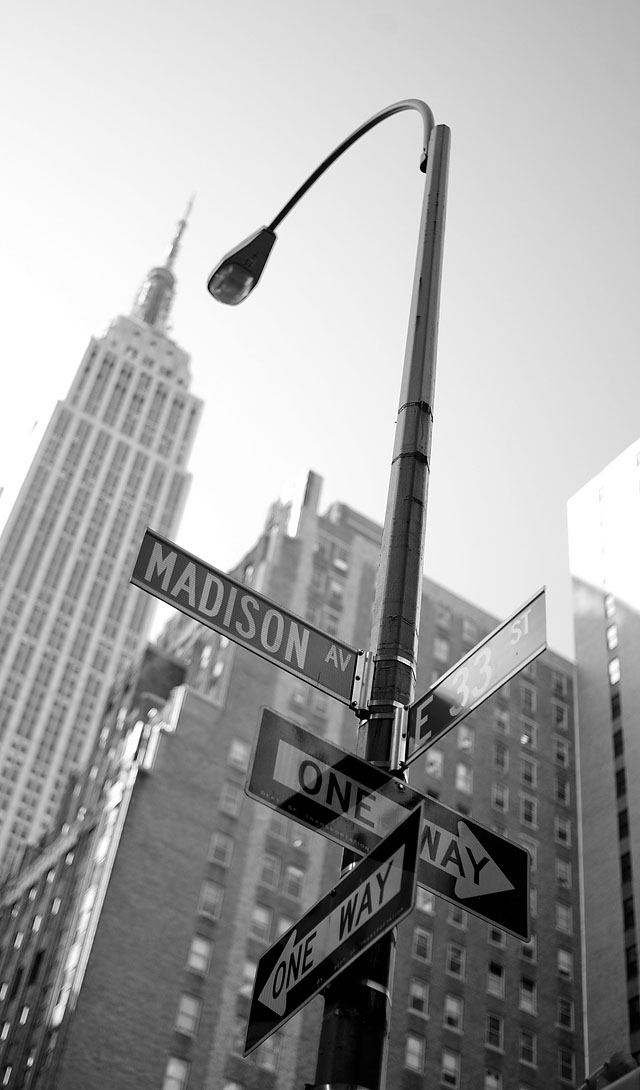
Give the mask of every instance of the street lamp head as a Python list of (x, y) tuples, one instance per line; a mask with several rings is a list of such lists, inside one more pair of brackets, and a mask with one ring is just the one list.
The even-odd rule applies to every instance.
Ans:
[(266, 227), (262, 227), (255, 232), (239, 246), (225, 255), (211, 274), (208, 283), (208, 291), (217, 301), (230, 305), (236, 305), (244, 300), (253, 289), (259, 280), (277, 236), (274, 231)]

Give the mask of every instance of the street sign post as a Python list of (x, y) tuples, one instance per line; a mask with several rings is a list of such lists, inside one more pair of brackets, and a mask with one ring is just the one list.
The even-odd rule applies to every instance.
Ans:
[(412, 911), (416, 888), (416, 864), (420, 826), (420, 810), (415, 809), (327, 894), (310, 909), (261, 956), (257, 968), (249, 1015), (244, 1055), (252, 1051), (307, 1003), (343, 969), (392, 927)]
[(546, 648), (546, 627), (545, 592), (543, 588), (519, 610), (497, 627), (467, 655), (452, 667), (420, 698), (409, 708), (407, 735), (408, 754), (402, 766), (406, 767), (443, 735), (459, 723)]
[(247, 794), (361, 855), (375, 849), (388, 830), (402, 820), (407, 810), (422, 809), (418, 874), (418, 884), (527, 942), (529, 937), (529, 888), (530, 858), (526, 849), (409, 786), (404, 781), (292, 723), (269, 709), (263, 709), (245, 788)]
[(358, 658), (363, 662), (364, 654), (326, 634), (247, 586), (181, 549), (152, 530), (146, 529), (131, 578), (133, 584), (251, 651), (349, 705), (353, 702)]

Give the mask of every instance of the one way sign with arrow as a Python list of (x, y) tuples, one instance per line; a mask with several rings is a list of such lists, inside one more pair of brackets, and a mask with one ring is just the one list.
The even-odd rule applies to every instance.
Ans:
[(412, 910), (415, 899), (418, 844), (421, 825), (421, 814), (419, 806), (384, 839), (349, 873), (263, 954), (258, 963), (250, 1009), (244, 1054), (251, 1052), (310, 1000), (344, 968)]

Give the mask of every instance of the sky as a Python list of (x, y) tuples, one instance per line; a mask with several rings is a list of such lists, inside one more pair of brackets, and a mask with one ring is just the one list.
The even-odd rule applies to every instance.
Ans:
[(6, 508), (56, 400), (64, 397), (90, 336), (101, 334), (116, 315), (129, 312), (146, 271), (161, 259), (192, 193), (196, 199), (179, 255), (171, 334), (192, 356), (193, 390), (207, 405), (190, 464), (194, 482), (176, 541), (218, 568), (230, 568), (259, 536), (269, 505), (311, 467), (324, 478), (323, 507), (340, 500), (383, 522), (423, 193), (421, 119), (412, 111), (391, 117), (351, 147), (285, 220), (260, 285), (241, 307), (227, 309), (209, 298), (205, 282), (221, 256), (273, 216), (328, 153), (373, 113), (402, 98), (422, 98), (452, 131), (425, 566), (426, 575), (501, 619), (546, 585), (549, 646), (564, 655), (573, 654), (566, 500), (640, 435), (640, 168), (640, 6), (633, 0), (443, 0), (246, 0), (242, 5), (209, 0), (10, 0), (3, 8), (0, 52), (2, 240), (3, 386), (0, 408), (0, 476)]

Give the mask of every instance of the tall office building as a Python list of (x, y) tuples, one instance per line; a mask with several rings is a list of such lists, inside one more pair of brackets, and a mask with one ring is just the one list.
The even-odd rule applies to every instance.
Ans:
[(168, 336), (168, 321), (175, 285), (173, 267), (187, 218), (180, 223), (163, 264), (149, 272), (130, 315), (116, 318), (102, 337), (92, 337), (65, 399), (57, 404), (0, 539), (0, 861), (8, 866), (28, 840), (38, 835), (51, 818), (68, 774), (88, 759), (109, 685), (120, 664), (141, 651), (150, 618), (151, 600), (127, 583), (141, 538), (148, 523), (171, 534), (178, 524), (190, 481), (186, 465), (201, 411), (201, 402), (190, 393), (189, 356)]
[[(44, 846), (0, 892), (0, 928), (6, 936), (0, 960), (0, 1083), (43, 1090), (160, 1088), (164, 1090), (297, 1090), (314, 1079), (322, 1000), (316, 998), (246, 1059), (242, 1053), (256, 963), (269, 944), (335, 884), (342, 852), (335, 844), (243, 794), (248, 762), (263, 704), (319, 736), (355, 749), (357, 719), (338, 701), (179, 613), (170, 620), (152, 656), (154, 675), (137, 684), (120, 682), (107, 708), (96, 748), (72, 808), (61, 815), (58, 840)], [(526, 943), (420, 887), (415, 911), (399, 928), (387, 1082), (396, 1090), (438, 1085), (445, 1090), (573, 1090), (583, 1075), (583, 1050), (572, 678), (572, 664), (548, 651), (411, 766), (411, 781), (420, 791), (527, 847), (532, 856), (531, 941)], [(368, 648), (381, 528), (341, 503), (319, 514), (320, 479), (311, 473), (292, 502), (274, 503), (259, 540), (232, 572), (236, 579), (354, 647)], [(495, 627), (497, 620), (430, 581), (425, 581), (421, 623), (418, 694)], [(146, 702), (126, 694), (149, 689)], [(94, 802), (100, 783), (105, 790), (97, 809)], [(161, 700), (176, 685), (165, 708)]]
[(570, 561), (573, 580), (583, 844), (585, 965), (589, 1064), (594, 1070), (615, 1050), (626, 1049), (640, 1061), (640, 999), (637, 950), (640, 921), (640, 663), (640, 439), (622, 453), (570, 499), (568, 507)]

